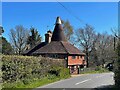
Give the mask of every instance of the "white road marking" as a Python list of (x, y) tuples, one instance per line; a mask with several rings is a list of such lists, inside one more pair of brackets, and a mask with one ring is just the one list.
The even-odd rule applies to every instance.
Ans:
[(86, 82), (91, 80), (92, 79), (88, 79), (83, 81), (82, 81), (75, 84), (76, 85)]

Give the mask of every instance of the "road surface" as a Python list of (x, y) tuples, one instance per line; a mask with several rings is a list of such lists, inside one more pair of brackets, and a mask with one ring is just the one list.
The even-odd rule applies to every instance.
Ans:
[(68, 79), (63, 80), (53, 83), (40, 87), (37, 88), (96, 88), (105, 86), (109, 85), (113, 85), (114, 83), (114, 73), (110, 72), (110, 73), (94, 74), (79, 75)]

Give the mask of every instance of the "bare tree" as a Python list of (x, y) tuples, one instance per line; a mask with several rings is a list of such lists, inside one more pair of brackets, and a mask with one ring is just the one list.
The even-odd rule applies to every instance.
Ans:
[(114, 37), (112, 35), (108, 35), (107, 33), (100, 34), (99, 32), (97, 42), (96, 41), (96, 46), (95, 46), (97, 50), (98, 59), (98, 63), (99, 61), (101, 65), (103, 65), (107, 62), (108, 63), (109, 62), (113, 62), (115, 57), (114, 44)]
[(25, 49), (26, 45), (26, 42), (29, 34), (28, 30), (21, 25), (18, 25), (14, 28), (16, 29), (11, 29), (10, 32), (10, 37), (11, 43), (15, 50), (15, 53), (20, 55)]
[(120, 29), (117, 29), (113, 28), (115, 29), (112, 28), (111, 30), (113, 34), (114, 38), (114, 51), (117, 47), (118, 43), (120, 39)]
[(87, 68), (89, 65), (89, 58), (90, 54), (92, 51), (92, 49), (97, 39), (96, 36), (94, 29), (92, 26), (85, 24), (87, 25), (83, 28), (79, 28), (76, 32), (76, 42), (78, 45), (79, 47), (79, 45), (82, 46), (86, 54)]
[(115, 37), (120, 39), (120, 29), (117, 29), (113, 28), (115, 29), (112, 28), (111, 30), (113, 34)]

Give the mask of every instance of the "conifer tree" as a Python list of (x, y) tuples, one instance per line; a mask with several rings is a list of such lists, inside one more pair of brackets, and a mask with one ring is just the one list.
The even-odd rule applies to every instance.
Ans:
[(30, 48), (34, 47), (36, 44), (41, 42), (42, 38), (40, 34), (38, 33), (37, 29), (36, 29), (32, 27), (31, 26), (30, 31), (31, 35), (28, 36), (27, 43), (28, 44), (30, 45)]

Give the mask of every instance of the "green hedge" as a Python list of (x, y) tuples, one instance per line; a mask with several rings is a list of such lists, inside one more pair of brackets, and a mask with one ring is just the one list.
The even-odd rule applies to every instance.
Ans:
[(54, 75), (60, 78), (68, 78), (70, 76), (69, 72), (70, 72), (68, 68), (60, 67), (55, 67), (57, 66), (53, 67), (47, 72), (51, 75)]
[[(2, 73), (3, 71), (2, 77), (4, 85), (7, 86), (7, 83), (11, 84), (9, 86), (14, 85), (14, 83), (19, 82), (25, 85), (29, 84), (34, 81), (36, 80), (40, 80), (45, 77), (47, 77), (49, 79), (54, 79), (55, 77), (62, 78), (66, 78), (70, 76), (69, 71), (69, 69), (65, 68), (62, 61), (61, 64), (59, 59), (59, 61), (48, 58), (39, 57), (27, 56), (19, 56), (7, 55), (3, 55), (2, 60), (3, 63), (2, 68)], [(15, 86), (11, 86), (13, 87)]]
[[(13, 82), (20, 79), (21, 80), (25, 78), (31, 78), (33, 75), (35, 76), (37, 75), (38, 74), (42, 74), (41, 69), (42, 69), (42, 65), (40, 65), (40, 59), (35, 57), (19, 56), (3, 56), (2, 59), (3, 64), (2, 67), (3, 77), (2, 75), (3, 82)], [(34, 75), (34, 74), (36, 74), (36, 75)]]
[(115, 78), (115, 86), (118, 88), (120, 88), (120, 40), (118, 43), (117, 49), (116, 52), (117, 50), (117, 55), (118, 55), (116, 64), (115, 75), (114, 80)]

